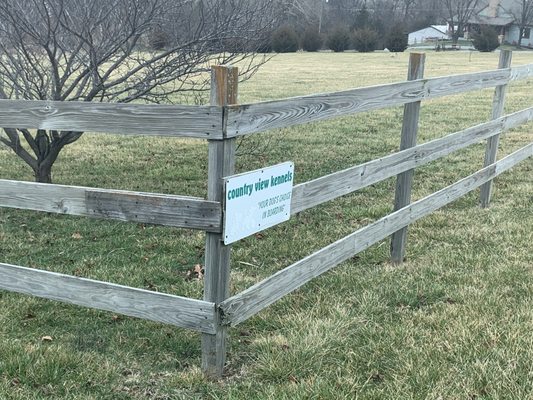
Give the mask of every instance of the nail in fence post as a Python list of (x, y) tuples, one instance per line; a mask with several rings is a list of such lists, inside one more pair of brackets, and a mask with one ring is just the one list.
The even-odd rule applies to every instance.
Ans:
[[(420, 112), (421, 102), (405, 104), (404, 108), (404, 112), (401, 139), (400, 150), (404, 150), (416, 146)], [(397, 175), (394, 208), (395, 211), (408, 205), (411, 200), (411, 192), (414, 170), (412, 169)], [(391, 237), (391, 259), (393, 263), (400, 263), (404, 260), (407, 231), (406, 227), (394, 233)], [(422, 79), (424, 75), (425, 57), (425, 53), (411, 53), (409, 63), (408, 80), (413, 80)]]
[[(231, 247), (223, 244), (223, 238), (221, 233), (206, 233), (204, 292), (204, 300), (218, 304), (227, 298), (229, 294)], [(208, 174), (208, 200), (223, 202), (223, 177), (234, 174), (235, 162), (235, 138), (219, 140), (211, 140), (208, 144), (209, 159)], [(219, 320), (216, 334), (202, 334), (202, 369), (208, 376), (219, 377), (223, 374), (226, 355), (226, 344), (227, 328), (221, 325)], [(229, 66), (218, 66), (212, 67), (211, 76), (211, 105), (222, 106), (236, 104), (238, 88), (238, 68)], [(226, 123), (224, 114), (223, 130), (226, 131)]]
[[(508, 84), (496, 86), (493, 102), (492, 115), (492, 119), (500, 118), (503, 114), (505, 103), (505, 98)], [(484, 162), (484, 167), (494, 163), (496, 160), (500, 137), (500, 134), (488, 138)], [(490, 203), (493, 182), (492, 180), (481, 186), (480, 199), (482, 208), (488, 207)], [(502, 69), (511, 67), (512, 55), (512, 51), (508, 50), (501, 50), (500, 53), (499, 64), (498, 68)]]

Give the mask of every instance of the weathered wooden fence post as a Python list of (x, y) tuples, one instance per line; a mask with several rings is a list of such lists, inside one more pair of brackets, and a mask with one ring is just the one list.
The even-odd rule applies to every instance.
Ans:
[[(492, 115), (492, 119), (500, 118), (503, 114), (505, 103), (505, 98), (508, 84), (496, 86), (493, 102)], [(494, 163), (496, 160), (497, 152), (499, 144), (500, 134), (488, 138), (484, 162), (484, 167)], [(483, 185), (481, 187), (480, 198), (482, 208), (488, 207), (490, 202), (492, 189), (492, 180)], [(499, 64), (498, 68), (502, 69), (511, 67), (512, 55), (512, 51), (508, 50), (501, 50), (500, 53)]]
[[(204, 290), (204, 300), (218, 304), (227, 298), (229, 294), (231, 247), (224, 245), (222, 233), (207, 233), (206, 240)], [(233, 174), (235, 165), (235, 138), (219, 140), (210, 140), (208, 146), (209, 157), (208, 176), (208, 200), (223, 202), (223, 182), (222, 178)], [(223, 373), (226, 355), (226, 343), (227, 329), (218, 321), (216, 334), (202, 334), (202, 370), (211, 377), (220, 377)], [(212, 67), (211, 78), (211, 94), (210, 99), (211, 105), (223, 106), (236, 103), (238, 90), (238, 68), (229, 66), (218, 66)], [(223, 127), (224, 137), (226, 129), (226, 115), (224, 115)]]
[[(404, 150), (416, 146), (421, 102), (405, 104), (404, 108), (404, 112), (401, 139), (400, 150)], [(411, 200), (411, 193), (414, 169), (412, 169), (397, 175), (394, 208), (395, 211), (408, 205)], [(393, 263), (400, 263), (404, 260), (407, 231), (406, 227), (394, 233), (391, 237), (391, 259)], [(408, 80), (413, 80), (422, 79), (424, 75), (425, 57), (425, 53), (411, 53), (409, 61)]]

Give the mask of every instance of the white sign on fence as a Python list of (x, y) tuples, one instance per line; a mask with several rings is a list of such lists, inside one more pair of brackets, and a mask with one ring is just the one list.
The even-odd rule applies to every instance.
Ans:
[(286, 221), (290, 219), (290, 209), (294, 175), (294, 163), (286, 162), (278, 165), (225, 178), (224, 244), (229, 244), (237, 241), (252, 234)]

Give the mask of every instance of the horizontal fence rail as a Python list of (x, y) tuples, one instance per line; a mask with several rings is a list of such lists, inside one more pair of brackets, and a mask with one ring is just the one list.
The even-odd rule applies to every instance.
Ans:
[(354, 89), (345, 91), (298, 97), (252, 104), (232, 106), (228, 107), (227, 137), (234, 137), (247, 135), (271, 129), (280, 128), (333, 118), (341, 116), (373, 110), (462, 93), (473, 90), (489, 88), (505, 84), (512, 80), (523, 79), (533, 76), (533, 64), (519, 67), (482, 72), (416, 80)]
[(293, 189), (291, 204), (291, 214), (295, 214), (323, 203), (353, 192), (386, 179), (413, 168), (423, 165), (488, 138), (533, 120), (533, 107), (478, 125), (414, 147), (398, 152), (388, 156), (318, 178), (314, 180), (297, 185)]
[(0, 289), (21, 293), (87, 307), (114, 312), (125, 315), (182, 327), (206, 333), (213, 333), (215, 329), (215, 304), (213, 303), (139, 289), (46, 271), (0, 263)]
[[(116, 103), (42, 101), (30, 100), (0, 100), (0, 126), (10, 128), (47, 129), (157, 136), (185, 137), (217, 140), (256, 133), (269, 129), (280, 128), (366, 111), (378, 109), (502, 85), (514, 80), (524, 79), (533, 76), (533, 64), (505, 69), (441, 77), (359, 88), (345, 91), (307, 96), (243, 105), (225, 107), (213, 106), (125, 104)], [(224, 109), (228, 110), (227, 121), (223, 121)]]
[(528, 64), (526, 65), (525, 65), (513, 67), (511, 69), (510, 81), (525, 79), (532, 77), (533, 77), (533, 64)]
[(456, 200), (471, 191), (501, 174), (527, 158), (533, 156), (533, 142), (495, 163), (445, 188), (409, 205), (370, 224), (282, 270), (244, 291), (228, 299), (220, 304), (224, 323), (230, 325), (235, 325), (246, 320), (271, 304), (300, 287), (311, 280), (343, 262), (402, 228)]
[(220, 203), (191, 197), (124, 191), (38, 183), (6, 180), (0, 179), (0, 207), (6, 207), (39, 211), (116, 220), (195, 229), (213, 232), (220, 232), (222, 211)]
[(33, 101), (23, 100), (0, 100), (0, 126), (9, 128), (46, 129), (125, 134), (188, 137), (206, 139), (222, 139), (222, 131), (223, 111), (221, 107), (203, 106), (171, 105), (154, 105), (84, 102)]

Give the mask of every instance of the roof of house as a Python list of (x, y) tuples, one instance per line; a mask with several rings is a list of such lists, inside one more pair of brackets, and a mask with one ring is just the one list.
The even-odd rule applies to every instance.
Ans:
[(446, 25), (431, 25), (431, 27), (445, 34), (448, 32), (448, 26)]
[(445, 35), (447, 34), (447, 30), (448, 30), (446, 25), (432, 25), (415, 31), (410, 33), (411, 34), (413, 34), (421, 32), (430, 30), (433, 31), (437, 31), (434, 33), (439, 33)]
[(479, 7), (479, 11), (470, 18), (468, 22), (483, 25), (488, 25), (503, 26), (511, 24), (515, 21), (515, 16), (520, 10), (521, 5), (519, 0), (481, 0), (481, 3)]

